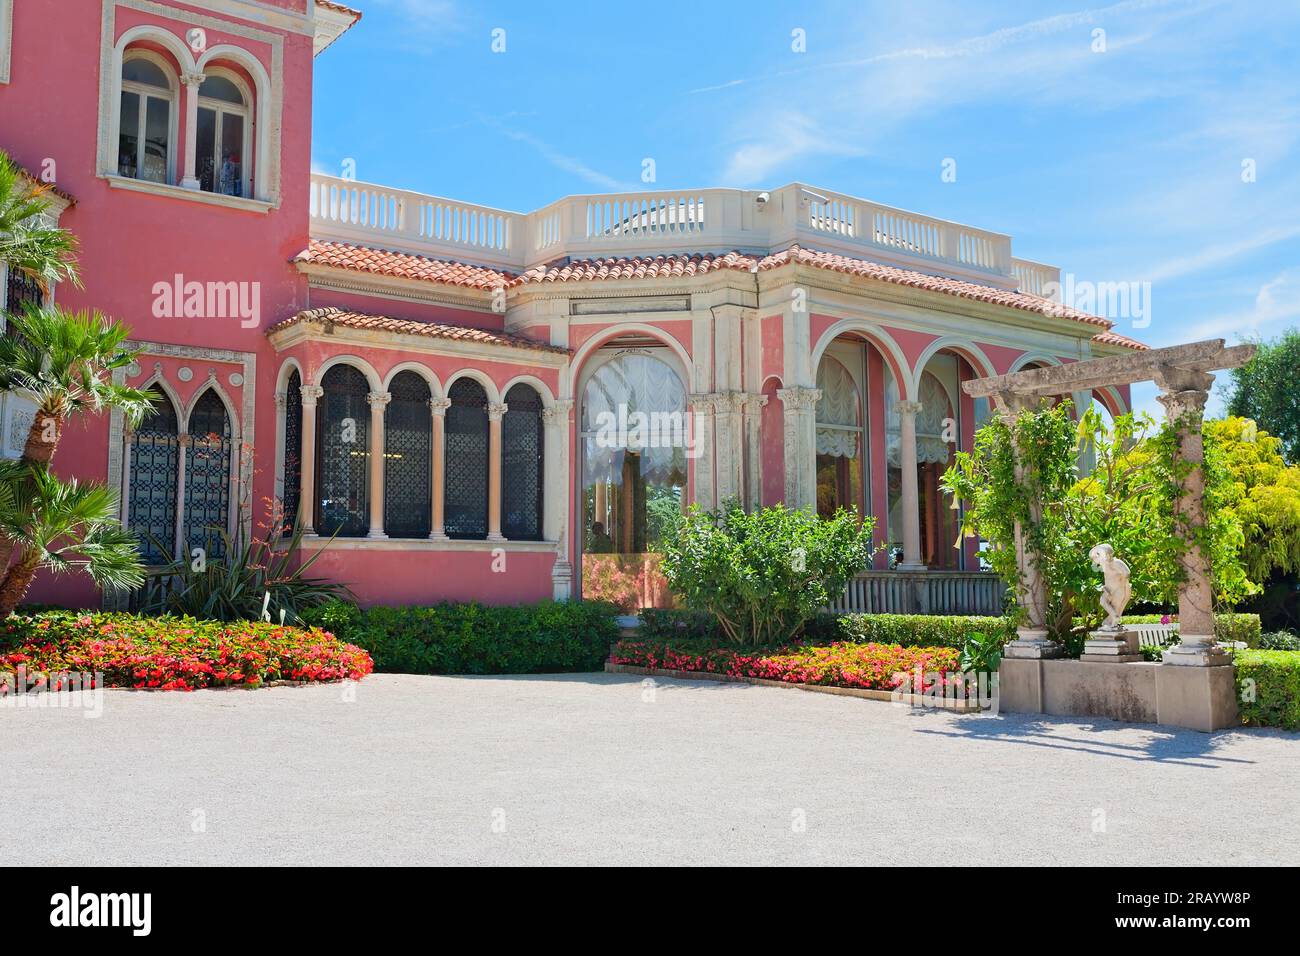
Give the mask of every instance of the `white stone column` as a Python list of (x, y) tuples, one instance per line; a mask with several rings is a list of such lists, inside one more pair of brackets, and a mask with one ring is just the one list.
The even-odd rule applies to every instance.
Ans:
[[(197, 191), (201, 186), (196, 174), (197, 168), (197, 130), (199, 90), (206, 77), (202, 72), (185, 72), (181, 78), (184, 89), (185, 131), (184, 160), (183, 174), (180, 185), (184, 188)], [(259, 130), (257, 135), (264, 135), (263, 131)]]
[(441, 541), (449, 540), (445, 532), (445, 413), (452, 403), (448, 398), (430, 400), (429, 405), (432, 415), (431, 466), (431, 527), (430, 540)]
[(1162, 371), (1155, 377), (1163, 392), (1156, 398), (1165, 406), (1168, 423), (1178, 431), (1179, 443), (1175, 463), (1187, 469), (1175, 507), (1175, 531), (1188, 545), (1180, 559), (1183, 575), (1178, 592), (1180, 642), (1162, 655), (1163, 664), (1205, 666), (1229, 663), (1230, 657), (1226, 650), (1216, 646), (1211, 561), (1196, 538), (1206, 526), (1204, 510), (1204, 453), (1202, 427), (1204, 408), (1215, 376), (1206, 372), (1169, 369)]
[(384, 528), (384, 465), (385, 443), (385, 410), (391, 399), (391, 392), (371, 392), (367, 398), (370, 409), (370, 430), (369, 439), (370, 461), (369, 476), (370, 488), (369, 503), (370, 517), (368, 538), (387, 538)]
[(918, 463), (916, 429), (916, 417), (922, 410), (921, 402), (904, 400), (893, 404), (900, 417), (900, 447), (901, 503), (903, 523), (903, 559), (898, 568), (903, 571), (918, 571), (926, 569), (921, 552), (920, 517), (920, 504), (918, 482)]
[(545, 471), (544, 516), (544, 538), (556, 542), (556, 558), (552, 570), (553, 596), (557, 601), (572, 598), (573, 569), (569, 554), (571, 536), (569, 516), (570, 502), (573, 490), (570, 485), (569, 444), (571, 429), (570, 415), (574, 406), (574, 400), (560, 400), (543, 410)]
[(315, 534), (314, 521), (315, 487), (314, 476), (315, 464), (317, 400), (323, 395), (323, 388), (315, 385), (305, 385), (300, 387), (302, 403), (299, 510), (296, 517), (305, 536)]
[[(1017, 628), (1017, 638), (1006, 646), (1004, 657), (1035, 659), (1057, 657), (1063, 652), (1061, 646), (1049, 639), (1046, 617), (1048, 601), (1046, 583), (1040, 564), (1040, 558), (1030, 543), (1028, 531), (1018, 519), (1013, 529), (1019, 579), (1017, 590), (1017, 602), (1023, 614), (1023, 624)], [(992, 397), (998, 412), (1004, 423), (1014, 432), (1016, 419), (1023, 412), (1035, 408), (1036, 400), (1029, 396), (1005, 392)], [(1016, 457), (1015, 476), (1018, 483), (1025, 481), (1025, 469), (1018, 449), (1013, 440), (1012, 451)], [(1029, 522), (1036, 525), (1041, 519), (1042, 504), (1034, 498), (1029, 505)]]
[(504, 403), (488, 404), (487, 408), (489, 419), (489, 485), (488, 508), (488, 528), (487, 541), (505, 541), (501, 532), (502, 484), (502, 419), (509, 407)]
[(178, 480), (176, 496), (176, 519), (174, 533), (174, 557), (178, 560), (183, 560), (187, 558), (184, 537), (187, 473), (189, 451), (191, 444), (191, 435), (182, 433), (178, 437)]
[(814, 513), (816, 508), (816, 457), (815, 408), (822, 395), (821, 389), (805, 387), (791, 387), (778, 390), (777, 394), (784, 406), (784, 442), (785, 504), (788, 508), (802, 508)]
[(762, 507), (762, 464), (763, 454), (761, 424), (762, 410), (768, 402), (768, 396), (753, 393), (745, 395), (744, 412), (745, 444), (744, 454), (745, 462), (745, 500), (746, 508), (752, 511)]
[(728, 392), (715, 395), (715, 438), (717, 469), (717, 500), (721, 503), (733, 500), (744, 506), (744, 412), (747, 396), (742, 392)]
[(692, 444), (687, 450), (688, 458), (693, 459), (694, 471), (694, 486), (690, 500), (708, 511), (718, 506), (714, 479), (715, 457), (714, 416), (715, 396), (711, 394), (691, 394), (688, 405), (692, 415)]

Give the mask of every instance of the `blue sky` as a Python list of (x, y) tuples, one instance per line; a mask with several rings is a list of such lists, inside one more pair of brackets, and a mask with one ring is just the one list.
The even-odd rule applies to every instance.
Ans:
[[(1300, 321), (1300, 4), (1292, 0), (1128, 0), (1116, 3), (1058, 2), (756, 3), (511, 3), (462, 0), (355, 0), (366, 16), (316, 62), (313, 164), (332, 173), (353, 158), (358, 178), (515, 210), (532, 210), (566, 194), (641, 188), (642, 160), (654, 158), (658, 188), (778, 186), (793, 180), (1013, 235), (1016, 255), (1061, 266), (1081, 281), (1151, 283), (1150, 325), (1122, 318), (1115, 329), (1155, 345), (1212, 337), (1270, 336)], [(1151, 387), (1137, 388), (1135, 404), (1156, 411)], [(940, 177), (946, 159), (956, 160), (956, 181)], [(504, 30), (505, 52), (492, 52), (494, 30)], [(796, 29), (805, 37), (805, 51), (794, 51)]]

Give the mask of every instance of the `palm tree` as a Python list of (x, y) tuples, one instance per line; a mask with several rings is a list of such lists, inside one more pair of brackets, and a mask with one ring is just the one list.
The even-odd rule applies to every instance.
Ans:
[(77, 246), (76, 238), (68, 231), (51, 225), (46, 215), (51, 204), (45, 195), (51, 187), (30, 180), (4, 151), (0, 150), (0, 263), (33, 279), (46, 291), (56, 283), (65, 280), (80, 286), (79, 274), (74, 256)]
[(0, 531), (16, 545), (17, 558), (0, 585), (0, 619), (12, 612), (24, 596), (37, 571), (43, 567), (59, 573), (83, 568), (100, 588), (126, 588), (139, 586), (144, 579), (136, 537), (112, 517), (118, 508), (114, 495), (103, 485), (60, 480), (50, 474), (46, 466), (10, 461), (0, 462)]

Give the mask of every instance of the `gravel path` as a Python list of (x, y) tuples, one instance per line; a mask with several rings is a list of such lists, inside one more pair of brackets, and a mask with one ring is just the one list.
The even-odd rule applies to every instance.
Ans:
[(377, 675), (347, 690), (343, 685), (184, 694), (105, 692), (103, 716), (90, 720), (76, 710), (0, 709), (0, 757), (6, 770), (0, 805), (8, 830), (23, 846), (16, 859), (29, 864), (232, 864), (601, 863), (634, 864), (928, 863), (968, 866), (986, 864), (1291, 864), (1300, 858), (1300, 735), (1269, 731), (1197, 732), (1067, 719), (959, 716), (789, 689), (681, 681), (598, 674), (504, 678), (453, 678)]

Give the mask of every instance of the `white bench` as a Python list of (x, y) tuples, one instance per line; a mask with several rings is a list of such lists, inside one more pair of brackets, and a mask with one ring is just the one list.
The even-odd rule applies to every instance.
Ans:
[(1137, 623), (1135, 624), (1125, 624), (1126, 628), (1137, 633), (1139, 646), (1153, 646), (1164, 647), (1168, 646), (1170, 637), (1178, 633), (1178, 624), (1146, 623)]

